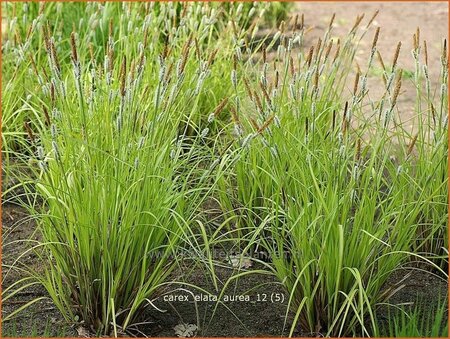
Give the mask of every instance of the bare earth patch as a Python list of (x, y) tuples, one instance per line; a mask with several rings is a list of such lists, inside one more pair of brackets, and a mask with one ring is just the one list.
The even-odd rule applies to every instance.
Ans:
[[(352, 2), (348, 3), (332, 2), (302, 2), (296, 3), (294, 11), (299, 14), (304, 14), (306, 26), (314, 28), (308, 33), (306, 41), (306, 48), (316, 43), (318, 38), (323, 36), (333, 14), (336, 13), (336, 18), (334, 22), (333, 36), (339, 37), (344, 36), (352, 27), (358, 15), (365, 14), (363, 24), (369, 20), (376, 10), (380, 10), (372, 25), (371, 31), (364, 37), (355, 56), (355, 60), (364, 71), (366, 67), (376, 26), (381, 28), (377, 46), (386, 66), (391, 65), (398, 41), (402, 44), (397, 66), (404, 69), (401, 94), (398, 101), (398, 108), (401, 113), (401, 120), (406, 122), (405, 127), (413, 132), (417, 123), (414, 110), (416, 91), (411, 75), (415, 69), (414, 60), (411, 54), (413, 47), (413, 36), (420, 27), (420, 42), (427, 41), (429, 71), (432, 92), (439, 93), (440, 58), (443, 38), (448, 39), (448, 3), (425, 1), (421, 3), (375, 2)], [(377, 101), (384, 94), (384, 86), (381, 78), (381, 67), (379, 62), (373, 63), (380, 71), (375, 74), (369, 73), (368, 85), (369, 91), (368, 96)], [(348, 85), (348, 93), (351, 94), (354, 75)]]

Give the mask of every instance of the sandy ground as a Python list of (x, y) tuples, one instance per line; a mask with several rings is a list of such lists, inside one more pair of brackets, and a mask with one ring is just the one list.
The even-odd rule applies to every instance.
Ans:
[[(377, 2), (297, 2), (293, 9), (295, 13), (304, 14), (306, 26), (313, 28), (308, 35), (306, 43), (315, 44), (318, 38), (323, 36), (333, 14), (337, 14), (333, 27), (334, 36), (342, 37), (351, 29), (358, 15), (365, 14), (362, 24), (366, 24), (373, 14), (378, 10), (379, 14), (373, 22), (371, 29), (362, 40), (356, 55), (355, 60), (364, 72), (367, 63), (376, 27), (380, 26), (380, 34), (377, 45), (386, 65), (391, 65), (398, 41), (403, 44), (399, 55), (398, 66), (404, 70), (404, 74), (414, 72), (415, 66), (411, 52), (413, 48), (413, 37), (418, 27), (420, 31), (420, 41), (422, 45), (425, 39), (427, 43), (429, 70), (432, 91), (439, 93), (440, 85), (439, 79), (440, 71), (440, 58), (443, 39), (448, 39), (448, 3), (427, 1), (421, 2)], [(402, 90), (398, 102), (398, 108), (403, 121), (407, 121), (405, 127), (414, 132), (417, 122), (415, 118), (415, 103), (416, 91), (412, 77), (404, 77), (402, 81)], [(378, 100), (384, 94), (384, 87), (380, 74), (369, 73), (368, 86), (370, 100)], [(348, 87), (349, 94), (352, 89), (353, 84), (351, 80)], [(378, 62), (374, 62), (375, 67), (380, 67)]]
[[(335, 35), (342, 35), (349, 31), (355, 21), (357, 15), (365, 14), (365, 20), (369, 19), (375, 11), (380, 10), (372, 26), (381, 28), (380, 35), (377, 46), (383, 57), (391, 61), (397, 44), (400, 40), (403, 46), (399, 60), (399, 65), (406, 69), (414, 69), (414, 64), (410, 52), (413, 48), (412, 37), (418, 26), (420, 30), (421, 41), (426, 40), (428, 45), (429, 62), (431, 66), (439, 63), (442, 39), (448, 37), (448, 2), (437, 2), (422, 2), (345, 2), (297, 2), (294, 8), (295, 12), (304, 13), (306, 25), (316, 27), (312, 33), (318, 37), (322, 35), (328, 24), (332, 14), (336, 13), (334, 28)], [(368, 34), (363, 40), (357, 55), (357, 60), (362, 62), (368, 59), (373, 34)], [(429, 75), (436, 74), (436, 69), (432, 67)]]

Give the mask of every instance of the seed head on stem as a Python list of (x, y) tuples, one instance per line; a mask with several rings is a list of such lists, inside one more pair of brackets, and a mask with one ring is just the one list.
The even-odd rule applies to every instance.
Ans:
[(314, 46), (311, 46), (306, 60), (305, 63), (307, 64), (308, 68), (311, 66), (312, 59), (314, 51)]
[(289, 62), (291, 75), (293, 78), (295, 74), (295, 68), (294, 61), (291, 55)]
[(341, 128), (342, 134), (345, 135), (348, 125), (347, 112), (348, 114), (348, 102), (346, 101), (345, 103), (343, 117)]
[(379, 10), (376, 10), (372, 17), (371, 18), (368, 22), (366, 26), (366, 29), (369, 28), (372, 23), (378, 15), (379, 14)]
[(49, 116), (47, 108), (44, 106), (42, 106), (45, 120), (45, 124), (47, 127), (51, 125), (50, 116)]
[(372, 50), (376, 48), (376, 45), (379, 37), (380, 27), (377, 27), (372, 43)]
[(272, 107), (272, 102), (269, 96), (266, 88), (263, 83), (260, 83), (260, 88), (262, 89), (263, 95), (267, 102), (270, 107)]
[(253, 93), (254, 100), (255, 98), (255, 103), (257, 107), (261, 113), (264, 111), (262, 105), (261, 100), (259, 96), (255, 90)]
[(330, 20), (328, 27), (328, 29), (331, 29), (333, 25), (336, 15), (336, 13), (333, 13), (333, 14)]
[(424, 52), (425, 64), (428, 68), (428, 57), (427, 44), (426, 40), (423, 41), (424, 45)]
[(228, 97), (224, 98), (210, 115), (208, 118), (208, 122), (211, 123), (214, 119), (218, 117), (225, 107), (228, 101)]
[(71, 33), (70, 39), (71, 37), (71, 42), (72, 60), (75, 63), (79, 62), (78, 61), (78, 57), (76, 45), (75, 33), (73, 30)]
[(436, 111), (434, 106), (431, 102), (430, 107), (432, 115), (433, 123), (435, 127), (436, 125)]
[(444, 39), (443, 44), (441, 59), (441, 63), (443, 67), (447, 67), (447, 39)]
[(400, 42), (398, 42), (394, 56), (392, 64), (392, 71), (394, 71), (395, 67), (396, 67), (400, 51), (402, 43)]
[(407, 151), (407, 157), (409, 157), (412, 152), (413, 149), (417, 141), (418, 135), (419, 134), (416, 134), (409, 145)]
[(416, 40), (417, 50), (420, 46), (420, 29), (418, 26), (416, 29)]
[(126, 57), (124, 56), (121, 67), (120, 76), (121, 81), (120, 84), (120, 92), (122, 97), (124, 97), (126, 93), (126, 86), (125, 88), (126, 82)]
[(53, 65), (54, 68), (58, 77), (60, 77), (61, 71), (61, 69), (58, 57), (56, 52), (56, 48), (54, 43), (51, 39), (50, 41), (50, 46), (51, 54)]
[(356, 74), (355, 80), (354, 82), (353, 95), (356, 96), (357, 91), (360, 77), (360, 73), (359, 70)]
[(244, 86), (250, 99), (253, 100), (253, 91), (252, 91), (249, 83), (246, 77), (243, 78)]
[(294, 22), (292, 28), (293, 31), (296, 31), (298, 24), (299, 15), (297, 13), (294, 18)]
[(30, 140), (34, 143), (35, 139), (35, 137), (32, 130), (30, 126), (30, 121), (26, 121), (25, 123), (24, 121), (24, 127), (27, 133)]
[(322, 42), (321, 38), (318, 38), (318, 40), (315, 50), (316, 48), (316, 60), (318, 60), (320, 54), (320, 50), (322, 46)]
[(325, 52), (324, 60), (324, 64), (327, 61), (333, 45), (333, 40), (330, 40), (330, 41)]
[(380, 64), (384, 72), (386, 69), (386, 68), (383, 60), (381, 55), (379, 51), (377, 51), (377, 57)]
[(402, 82), (401, 84), (401, 81), (402, 71), (400, 71), (398, 76), (397, 79), (396, 85), (394, 91), (392, 102), (391, 108), (395, 107), (400, 91)]
[(272, 123), (275, 117), (274, 115), (271, 115), (263, 124), (258, 130), (257, 133), (260, 134), (266, 129), (268, 128), (271, 123)]
[(350, 33), (351, 33), (355, 32), (358, 27), (360, 24), (365, 15), (366, 14), (361, 14), (363, 15), (358, 15), (355, 21), (355, 23), (351, 30), (350, 29)]
[(51, 82), (50, 85), (50, 95), (52, 106), (54, 106), (56, 99), (56, 91), (55, 86), (53, 82)]
[(260, 128), (255, 120), (251, 117), (250, 116), (249, 120), (255, 131), (258, 131)]
[(218, 49), (215, 49), (210, 55), (208, 59), (207, 66), (208, 67), (210, 67), (214, 61), (218, 51)]
[(340, 52), (340, 39), (338, 39), (337, 44), (337, 45), (333, 59), (333, 62), (334, 64), (339, 56)]
[(356, 161), (359, 162), (361, 157), (361, 138), (359, 138), (357, 139), (356, 148), (356, 154), (355, 152)]

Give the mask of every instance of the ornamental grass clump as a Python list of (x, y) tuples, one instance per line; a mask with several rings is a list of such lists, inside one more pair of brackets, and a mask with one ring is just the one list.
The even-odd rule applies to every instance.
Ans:
[[(8, 19), (4, 36), (2, 72), (3, 76), (3, 113), (2, 136), (3, 152), (8, 159), (26, 151), (29, 140), (27, 130), (24, 124), (39, 125), (43, 123), (42, 117), (35, 115), (42, 105), (42, 96), (36, 95), (41, 90), (46, 98), (50, 92), (47, 64), (48, 55), (46, 46), (43, 42), (43, 30), (50, 30), (57, 49), (59, 66), (63, 68), (70, 66), (70, 48), (69, 39), (71, 31), (76, 31), (79, 49), (84, 52), (79, 55), (82, 63), (94, 59), (96, 70), (102, 66), (113, 65), (124, 49), (135, 56), (139, 54), (145, 40), (148, 48), (167, 43), (167, 52), (181, 53), (179, 36), (187, 37), (191, 31), (196, 34), (189, 47), (189, 55), (197, 62), (188, 64), (189, 72), (203, 72), (201, 77), (192, 80), (196, 82), (197, 86), (191, 84), (191, 79), (185, 79), (189, 86), (200, 87), (206, 87), (209, 91), (199, 93), (197, 105), (200, 112), (207, 111), (206, 117), (196, 116), (191, 118), (189, 133), (197, 133), (200, 124), (206, 120), (208, 114), (214, 109), (216, 101), (232, 93), (232, 87), (222, 81), (228, 74), (227, 67), (209, 67), (215, 62), (215, 58), (231, 58), (232, 54), (244, 47), (240, 45), (241, 37), (247, 32), (254, 32), (262, 23), (266, 14), (276, 7), (276, 11), (281, 13), (285, 5), (274, 6), (264, 3), (243, 4), (158, 2), (142, 3), (127, 3), (113, 2), (101, 3), (90, 2), (86, 3), (4, 3), (4, 10)], [(162, 71), (169, 73), (175, 72), (180, 55), (169, 59)], [(114, 40), (110, 39), (112, 30), (114, 34)]]
[(416, 134), (412, 136), (408, 146), (404, 151), (411, 166), (405, 173), (400, 165), (399, 170), (409, 178), (409, 187), (407, 188), (417, 203), (421, 205), (416, 242), (412, 248), (415, 253), (419, 253), (430, 259), (446, 272), (448, 271), (448, 124), (448, 64), (447, 41), (443, 40), (441, 48), (442, 52), (440, 56), (440, 75), (436, 82), (438, 84), (436, 90), (432, 91), (431, 79), (428, 70), (428, 55), (426, 41), (420, 44), (420, 33), (419, 28), (413, 36), (413, 48), (412, 55), (415, 61), (415, 70), (414, 77), (416, 84), (416, 112), (418, 121)]
[[(392, 46), (393, 57), (388, 68), (376, 46), (383, 29), (370, 30), (377, 13), (364, 23), (361, 15), (343, 38), (333, 36), (334, 14), (323, 36), (306, 48), (308, 28), (302, 14), (281, 23), (277, 31), (263, 39), (257, 34), (267, 11), (281, 9), (263, 4), (110, 3), (5, 5), (12, 17), (3, 48), (3, 114), (2, 133), (4, 154), (31, 169), (19, 178), (26, 192), (19, 197), (13, 194), (7, 201), (23, 201), (43, 236), (8, 269), (24, 269), (18, 264), (27, 253), (35, 251), (44, 264), (42, 269), (4, 289), (3, 300), (8, 300), (34, 284), (41, 283), (66, 320), (79, 323), (98, 335), (119, 335), (136, 333), (144, 310), (173, 285), (175, 273), (186, 275), (192, 264), (201, 264), (210, 274), (217, 293), (220, 280), (214, 268), (225, 263), (213, 260), (216, 245), (239, 254), (225, 259), (234, 268), (251, 269), (250, 255), (259, 263), (256, 269), (236, 273), (219, 294), (222, 298), (230, 282), (250, 273), (272, 274), (287, 291), (285, 324), (290, 335), (369, 336), (381, 333), (375, 311), (404, 285), (386, 285), (395, 269), (412, 265), (427, 269), (447, 280), (448, 178), (448, 61), (446, 41), (442, 42), (441, 72), (436, 91), (428, 67), (432, 58), (418, 30), (414, 33), (412, 54), (416, 69), (411, 75), (417, 94), (412, 130), (406, 124), (400, 103), (406, 79), (398, 61), (408, 47), (404, 41)], [(381, 64), (382, 97), (375, 98), (368, 80), (377, 61)], [(367, 62), (357, 64), (355, 58), (362, 37), (373, 35)], [(38, 297), (5, 317), (10, 320), (21, 310), (46, 297)], [(210, 213), (211, 199), (219, 202), (222, 214)]]
[[(268, 64), (263, 50), (260, 79), (248, 80), (241, 74), (247, 92), (237, 93), (241, 103), (247, 102), (245, 109), (234, 109), (234, 130), (238, 129), (233, 147), (234, 171), (220, 183), (222, 206), (228, 207), (231, 215), (225, 222), (232, 223), (233, 243), (238, 243), (243, 254), (257, 257), (264, 252), (264, 260), (260, 260), (288, 291), (288, 308), (292, 313), (290, 335), (296, 330), (306, 334), (333, 336), (371, 336), (376, 326), (375, 309), (403, 286), (384, 286), (393, 271), (412, 260), (430, 265), (446, 278), (447, 273), (428, 258), (438, 255), (442, 259), (443, 232), (447, 231), (447, 177), (445, 155), (448, 151), (447, 132), (444, 122), (447, 111), (442, 108), (442, 116), (435, 115), (436, 125), (429, 125), (419, 118), (419, 134), (413, 137), (401, 122), (397, 105), (402, 83), (402, 72), (396, 66), (401, 44), (397, 45), (392, 69), (384, 71), (386, 94), (377, 102), (368, 98), (367, 75), (377, 52), (376, 45), (380, 30), (376, 30), (366, 72), (357, 70), (348, 99), (346, 85), (359, 39), (367, 32), (373, 18), (360, 30), (362, 17), (358, 17), (356, 23), (346, 38), (337, 43), (331, 42), (328, 30), (323, 39), (302, 54), (293, 50), (295, 35), (292, 40), (282, 37), (277, 57), (274, 61), (273, 80), (269, 80), (265, 73)], [(428, 106), (443, 107), (447, 101), (447, 91), (442, 91), (440, 97), (426, 99)], [(418, 115), (431, 119), (433, 111), (418, 109)], [(237, 187), (234, 193), (226, 188), (233, 184)], [(423, 103), (423, 96), (417, 96), (418, 103)], [(442, 83), (445, 87), (447, 79), (444, 73)]]
[(420, 300), (412, 306), (403, 306), (397, 309), (393, 308), (388, 310), (388, 319), (383, 321), (380, 318), (379, 326), (376, 330), (375, 337), (388, 337), (397, 338), (401, 337), (408, 338), (418, 337), (427, 338), (433, 338), (446, 337), (448, 333), (448, 306), (442, 297), (435, 306), (428, 306), (429, 308), (426, 312), (419, 307), (423, 305), (424, 301)]
[[(103, 56), (93, 43), (83, 42), (77, 30), (58, 42), (50, 24), (44, 24), (39, 37), (43, 44), (46, 63), (33, 70), (37, 79), (43, 79), (34, 98), (41, 105), (29, 108), (39, 119), (40, 124), (26, 124), (28, 136), (26, 151), (19, 156), (32, 165), (33, 173), (26, 184), (28, 208), (36, 220), (43, 239), (36, 249), (45, 264), (44, 271), (35, 273), (66, 320), (83, 322), (87, 328), (98, 334), (117, 335), (118, 331), (127, 331), (141, 311), (163, 292), (169, 275), (179, 263), (181, 246), (192, 247), (193, 226), (199, 218), (200, 207), (213, 188), (220, 175), (217, 166), (201, 168), (208, 152), (197, 146), (202, 142), (201, 135), (186, 132), (200, 116), (206, 118), (223, 100), (209, 97), (207, 104), (204, 100), (213, 86), (209, 82), (211, 73), (220, 70), (221, 53), (209, 53), (210, 46), (200, 38), (208, 35), (211, 26), (199, 24), (199, 31), (183, 26), (170, 27), (168, 32), (150, 24), (154, 18), (150, 12), (142, 25), (130, 26), (124, 34), (126, 15), (106, 21), (107, 37)], [(30, 64), (38, 64), (37, 56), (29, 55)], [(197, 47), (201, 55), (194, 53), (196, 40), (201, 42)], [(69, 54), (61, 53), (67, 43)]]

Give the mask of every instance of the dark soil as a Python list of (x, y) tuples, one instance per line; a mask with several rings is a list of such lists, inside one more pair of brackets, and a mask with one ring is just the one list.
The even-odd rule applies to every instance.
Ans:
[[(39, 240), (34, 221), (30, 220), (26, 211), (21, 207), (11, 204), (3, 204), (2, 209), (2, 289), (3, 291), (14, 283), (27, 276), (30, 269), (36, 271), (40, 271), (40, 264), (36, 253), (31, 248), (36, 244), (29, 240)], [(45, 329), (51, 328), (50, 332), (58, 336), (64, 333), (68, 336), (76, 335), (76, 333), (65, 324), (59, 312), (54, 305), (50, 298), (35, 303), (19, 314), (17, 318), (8, 322), (2, 323), (2, 332), (6, 334), (11, 334), (12, 329), (25, 335), (30, 335), (32, 330), (35, 329), (37, 333), (42, 335)], [(3, 316), (10, 314), (16, 310), (34, 299), (47, 295), (45, 289), (38, 284), (23, 290), (13, 297), (1, 303)]]
[[(136, 337), (141, 335), (165, 337), (176, 336), (173, 327), (180, 323), (195, 324), (199, 327), (197, 336), (230, 337), (246, 336), (255, 337), (279, 337), (288, 333), (290, 314), (284, 334), (283, 329), (287, 303), (287, 294), (274, 278), (267, 275), (253, 274), (232, 282), (223, 293), (229, 300), (219, 305), (213, 298), (220, 294), (224, 285), (229, 277), (237, 272), (231, 268), (215, 267), (218, 278), (218, 290), (215, 290), (209, 274), (201, 268), (191, 269), (187, 267), (174, 273), (174, 279), (199, 286), (198, 290), (182, 284), (172, 286), (165, 296), (154, 301), (154, 307), (149, 305), (139, 321), (145, 323), (129, 329)], [(3, 290), (26, 275), (27, 273), (8, 268), (20, 257), (21, 267), (29, 267), (36, 271), (40, 271), (40, 263), (37, 256), (32, 252), (21, 255), (32, 247), (32, 243), (19, 240), (40, 239), (35, 230), (35, 222), (29, 219), (25, 210), (18, 206), (8, 204), (3, 206), (2, 222), (3, 226)], [(14, 320), (3, 324), (3, 331), (9, 334), (13, 327), (20, 333), (29, 333), (33, 327), (41, 336), (50, 327), (52, 335), (82, 336), (87, 332), (78, 326), (71, 326), (65, 322), (49, 298), (34, 304), (23, 312)], [(437, 304), (439, 298), (445, 298), (447, 291), (447, 282), (425, 271), (405, 269), (394, 274), (389, 284), (395, 284), (407, 274), (412, 274), (403, 282), (406, 286), (391, 299), (392, 304), (414, 303), (422, 299), (426, 308)], [(39, 285), (24, 290), (16, 296), (3, 303), (2, 308), (3, 315), (7, 315), (33, 299), (47, 295), (45, 290)], [(382, 309), (380, 315), (381, 320), (386, 319), (387, 309)], [(295, 333), (306, 337), (307, 333)], [(183, 294), (188, 300), (182, 299)], [(283, 300), (277, 301), (277, 296)]]
[[(278, 336), (282, 333), (283, 321), (286, 310), (286, 296), (271, 276), (252, 275), (231, 284), (225, 294), (230, 301), (218, 306), (216, 316), (212, 318), (212, 312), (217, 303), (213, 301), (199, 301), (195, 303), (192, 295), (188, 294), (190, 301), (182, 301), (168, 302), (161, 299), (155, 301), (156, 308), (168, 311), (164, 314), (150, 307), (141, 320), (148, 324), (137, 328), (149, 336), (174, 336), (173, 327), (179, 323), (198, 324), (200, 329), (198, 334), (204, 336)], [(10, 204), (2, 206), (3, 246), (2, 250), (3, 260), (2, 265), (3, 277), (2, 286), (3, 290), (15, 282), (26, 276), (26, 272), (8, 268), (15, 263), (19, 267), (28, 267), (40, 271), (39, 258), (32, 251), (22, 255), (34, 245), (26, 240), (38, 240), (39, 236), (35, 230), (35, 222), (29, 219), (25, 210), (21, 207)], [(53, 333), (60, 336), (62, 332), (69, 336), (77, 336), (77, 328), (72, 328), (66, 324), (51, 300), (47, 299), (34, 304), (23, 312), (14, 320), (3, 324), (3, 331), (9, 334), (13, 327), (20, 333), (26, 333), (34, 327), (39, 335), (51, 324)], [(232, 269), (218, 267), (217, 272), (220, 290), (215, 291), (207, 273), (198, 268), (190, 272), (188, 282), (208, 291), (204, 292), (180, 285), (173, 286), (173, 292), (167, 294), (168, 297), (179, 297), (187, 294), (179, 288), (191, 291), (200, 298), (205, 298), (209, 295), (218, 296), (226, 280), (234, 273)], [(27, 289), (2, 304), (3, 315), (7, 315), (33, 299), (48, 295), (40, 285)], [(282, 293), (283, 302), (270, 302), (270, 296)], [(175, 272), (174, 278), (178, 280), (189, 272)], [(196, 306), (198, 307), (199, 320), (195, 313)], [(14, 261), (20, 258), (20, 264)], [(267, 309), (271, 311), (260, 312)]]

